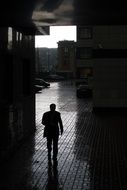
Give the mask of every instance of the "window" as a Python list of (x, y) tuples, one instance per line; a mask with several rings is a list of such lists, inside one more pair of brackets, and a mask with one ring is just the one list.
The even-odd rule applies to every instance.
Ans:
[(80, 59), (91, 59), (92, 57), (92, 48), (90, 47), (80, 47), (82, 48), (77, 48), (77, 58)]
[(65, 47), (64, 50), (65, 54), (68, 53), (68, 47)]
[(11, 27), (9, 27), (8, 30), (8, 49), (12, 49), (12, 41), (13, 37), (11, 36), (13, 36), (13, 32)]
[(78, 39), (91, 39), (92, 37), (92, 28), (90, 27), (80, 27), (78, 30)]

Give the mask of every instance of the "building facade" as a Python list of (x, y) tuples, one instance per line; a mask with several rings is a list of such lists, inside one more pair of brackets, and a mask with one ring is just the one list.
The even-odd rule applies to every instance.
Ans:
[(109, 107), (126, 108), (127, 106), (127, 88), (126, 90), (127, 82), (127, 26), (125, 25), (116, 26), (118, 25), (114, 26), (97, 26), (93, 27), (93, 36), (94, 40), (93, 49), (93, 59), (94, 81), (94, 95), (93, 97), (94, 107)]
[(1, 62), (0, 77), (0, 86), (1, 90), (0, 97), (0, 121), (1, 125), (0, 140), (0, 160), (4, 159), (10, 155), (19, 145), (22, 141), (35, 131), (35, 100), (34, 85), (34, 81), (35, 47), (34, 36), (24, 34), (20, 32), (13, 28), (6, 27), (4, 28), (0, 28), (0, 58)]
[(69, 41), (65, 40), (63, 41), (59, 41), (58, 44), (58, 60), (57, 69), (57, 73), (65, 77), (66, 78), (75, 78), (76, 76), (75, 58), (75, 54), (76, 50), (75, 42), (73, 41)]
[(57, 60), (57, 48), (36, 48), (36, 62), (35, 66), (36, 64), (35, 69), (36, 67), (35, 72), (36, 76), (41, 77), (39, 78), (44, 78), (42, 77), (50, 73), (54, 73), (56, 72)]
[(77, 78), (81, 78), (88, 77), (92, 76), (93, 78), (92, 87), (93, 85), (93, 107), (96, 108), (127, 108), (127, 92), (126, 87), (127, 83), (127, 79), (126, 75), (127, 71), (127, 25), (122, 25), (118, 26), (116, 25), (112, 26), (104, 25), (98, 26), (77, 26), (77, 45), (76, 62), (76, 66)]
[(93, 27), (91, 26), (77, 26), (77, 35), (76, 52), (76, 78), (79, 79), (83, 79), (88, 77), (93, 76), (93, 59), (92, 55), (93, 43)]

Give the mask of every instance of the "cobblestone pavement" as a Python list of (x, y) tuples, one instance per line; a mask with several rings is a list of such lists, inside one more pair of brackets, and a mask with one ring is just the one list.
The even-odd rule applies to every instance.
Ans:
[[(63, 82), (61, 83), (51, 83), (51, 87), (47, 89), (43, 89), (41, 93), (36, 94), (36, 122), (37, 130), (35, 134), (30, 138), (7, 164), (5, 169), (2, 173), (1, 184), (3, 183), (1, 190), (127, 190), (127, 120), (126, 113), (100, 113), (98, 114), (92, 111), (92, 100), (77, 99), (75, 95), (75, 86), (70, 82)], [(49, 103), (56, 103), (58, 109), (61, 113), (64, 126), (64, 132), (62, 136), (60, 136), (59, 143), (58, 165), (57, 169), (48, 167), (47, 157), (46, 140), (43, 136), (43, 127), (41, 123), (42, 114), (49, 109)]]

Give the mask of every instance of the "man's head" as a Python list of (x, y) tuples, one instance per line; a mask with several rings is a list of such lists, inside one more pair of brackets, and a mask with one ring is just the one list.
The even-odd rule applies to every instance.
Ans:
[(50, 105), (50, 109), (51, 111), (55, 111), (56, 107), (57, 106), (53, 103), (51, 104)]

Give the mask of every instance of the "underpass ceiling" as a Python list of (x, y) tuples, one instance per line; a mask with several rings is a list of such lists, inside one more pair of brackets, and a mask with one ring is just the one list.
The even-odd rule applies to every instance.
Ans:
[(10, 0), (6, 0), (1, 4), (0, 9), (0, 16), (1, 20), (0, 22), (0, 26), (11, 26), (19, 28), (35, 28), (54, 25), (110, 25), (114, 24), (116, 25), (127, 24), (127, 14), (125, 1), (122, 0), (118, 2), (113, 0), (20, 0), (16, 1), (12, 0), (10, 3)]

